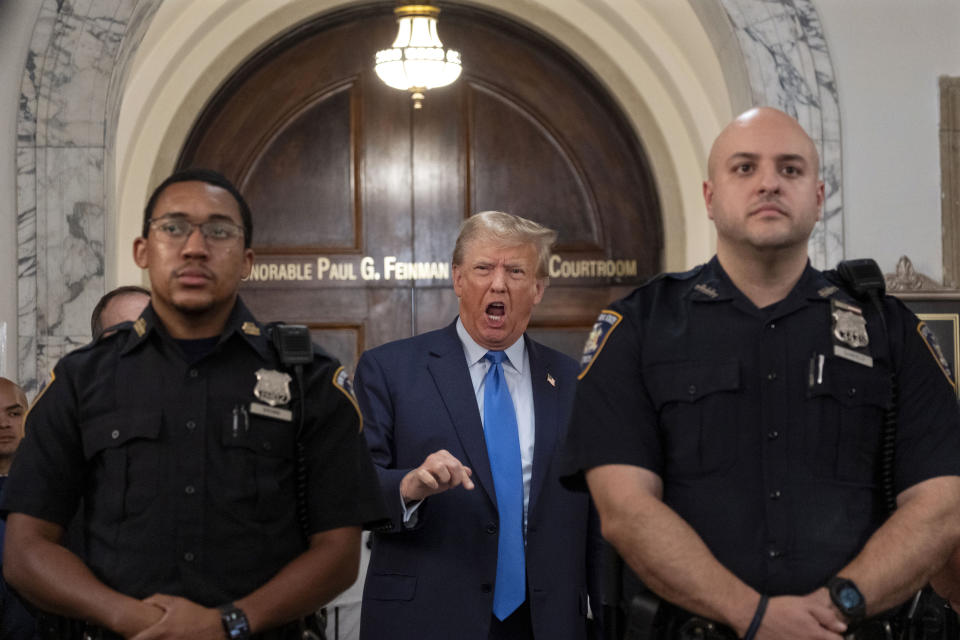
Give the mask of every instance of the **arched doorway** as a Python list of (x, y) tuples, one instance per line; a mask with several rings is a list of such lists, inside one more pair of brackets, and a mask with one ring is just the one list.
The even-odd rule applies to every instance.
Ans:
[(644, 149), (612, 99), (572, 56), (538, 34), (497, 14), (469, 7), (442, 5), (441, 38), (461, 50), (466, 64), (462, 79), (451, 87), (429, 92), (422, 111), (413, 110), (408, 95), (383, 86), (370, 68), (374, 51), (392, 40), (396, 28), (390, 4), (347, 9), (306, 23), (266, 46), (237, 71), (211, 101), (194, 126), (178, 162), (179, 166), (209, 166), (224, 172), (239, 184), (253, 207), (258, 265), (244, 288), (244, 298), (261, 318), (308, 323), (319, 341), (352, 368), (362, 349), (448, 324), (457, 312), (449, 280), (449, 257), (459, 223), (472, 212), (498, 208), (533, 219), (559, 230), (551, 287), (532, 320), (531, 331), (542, 340), (575, 356), (598, 309), (662, 267), (663, 234), (658, 199)]

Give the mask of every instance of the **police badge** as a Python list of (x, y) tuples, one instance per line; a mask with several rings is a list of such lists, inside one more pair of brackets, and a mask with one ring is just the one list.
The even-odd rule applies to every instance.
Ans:
[(280, 371), (272, 370), (260, 369), (255, 372), (257, 383), (254, 389), (254, 395), (260, 400), (273, 407), (280, 405), (284, 405), (290, 402), (291, 396), (289, 385), (292, 379), (289, 374)]
[(833, 335), (840, 341), (855, 349), (860, 349), (869, 345), (869, 338), (866, 327), (866, 322), (859, 308), (834, 299), (832, 301)]
[(860, 308), (856, 306), (835, 299), (831, 299), (832, 334), (834, 355), (869, 367), (873, 367), (873, 360), (867, 347), (870, 344), (866, 321)]

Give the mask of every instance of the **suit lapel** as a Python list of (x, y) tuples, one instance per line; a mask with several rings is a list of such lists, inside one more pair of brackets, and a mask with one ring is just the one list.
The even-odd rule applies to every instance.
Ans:
[[(533, 466), (528, 511), (528, 521), (533, 522), (537, 501), (544, 485), (555, 448), (559, 429), (557, 423), (557, 392), (555, 374), (550, 371), (548, 365), (543, 359), (536, 343), (525, 336), (529, 359), (534, 407), (535, 433)], [(550, 379), (554, 379), (554, 384), (550, 384)]]
[(463, 347), (458, 339), (455, 322), (443, 332), (442, 339), (431, 352), (428, 367), (448, 412), (467, 459), (460, 462), (470, 467), (473, 472), (472, 479), (489, 497), (494, 506), (496, 506), (495, 491), (484, 438), (482, 424), (470, 376), (466, 364)]

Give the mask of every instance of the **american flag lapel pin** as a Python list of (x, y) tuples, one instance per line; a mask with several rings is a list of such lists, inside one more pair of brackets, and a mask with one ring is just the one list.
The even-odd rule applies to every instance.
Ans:
[(554, 387), (556, 386), (556, 381), (554, 377), (549, 373), (548, 372), (546, 378), (549, 384)]

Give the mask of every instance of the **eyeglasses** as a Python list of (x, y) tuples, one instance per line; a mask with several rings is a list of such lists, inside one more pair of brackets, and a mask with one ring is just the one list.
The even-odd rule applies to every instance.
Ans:
[(212, 220), (201, 223), (193, 223), (182, 217), (165, 216), (150, 222), (150, 228), (157, 230), (162, 238), (172, 241), (183, 241), (192, 234), (195, 228), (199, 228), (202, 235), (206, 240), (222, 243), (228, 243), (244, 235), (244, 228), (240, 225), (224, 220)]

